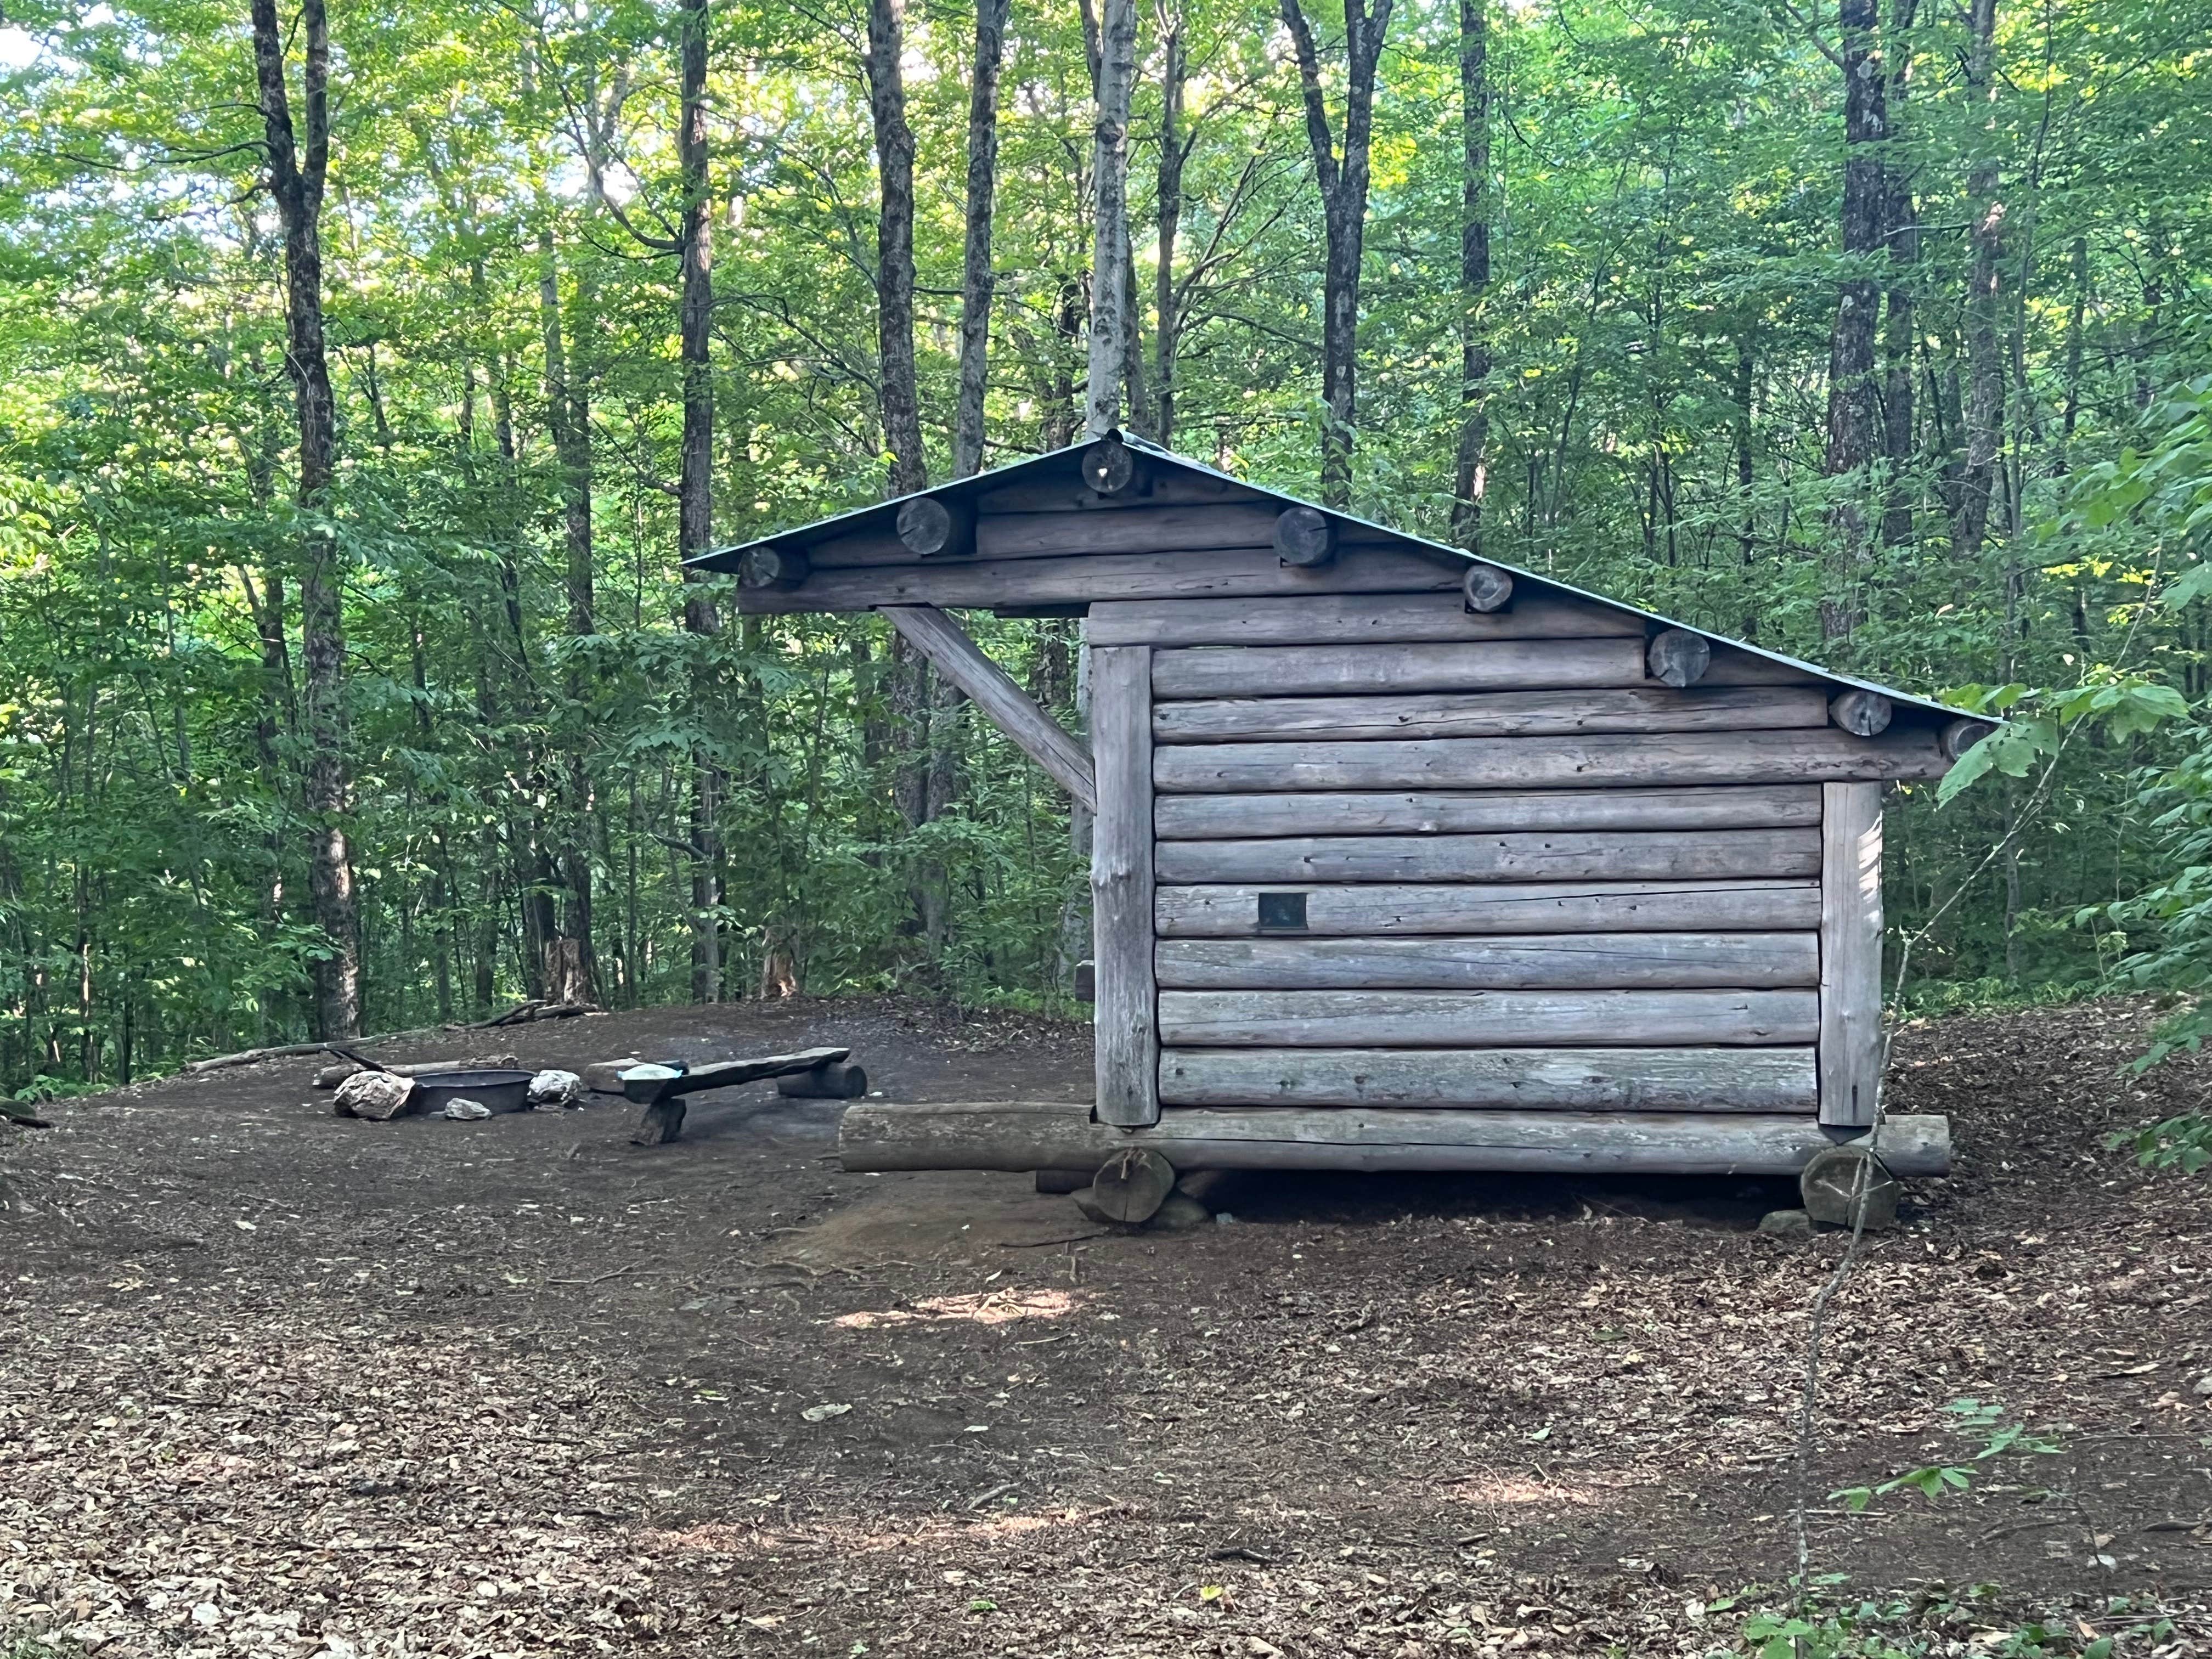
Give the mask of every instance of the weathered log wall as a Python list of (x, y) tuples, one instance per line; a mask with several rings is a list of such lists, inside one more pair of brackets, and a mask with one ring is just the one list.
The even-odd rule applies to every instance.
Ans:
[[(1868, 1122), (1880, 1059), (1880, 784), (1940, 777), (1952, 758), (1923, 713), (1873, 719), (1821, 677), (1523, 578), (1462, 594), (1468, 566), (1452, 555), (1344, 520), (1291, 524), (1281, 500), (1106, 444), (1073, 466), (951, 497), (926, 534), (872, 519), (793, 544), (739, 596), (746, 612), (969, 606), (1087, 617), (1092, 657), (1099, 1122), (1073, 1129), (1061, 1115), (947, 1117), (966, 1152), (868, 1151), (878, 1108), (847, 1120), (851, 1167), (919, 1167), (899, 1158), (949, 1156), (969, 1167), (1065, 1166), (1142, 1139), (1179, 1162), (1251, 1167), (1792, 1169), (1826, 1142), (1821, 1126)], [(1005, 713), (1079, 798), (1084, 780), (1060, 733)], [(1899, 1139), (1899, 1158), (1934, 1167), (1934, 1131)]]
[[(1502, 612), (1470, 612), (1454, 593), (1332, 600), (1151, 601), (1093, 607), (1091, 636), (1151, 644), (1157, 1004), (1164, 1122), (1194, 1109), (1275, 1106), (1589, 1113), (1837, 1114), (1835, 1075), (1868, 1064), (1834, 1041), (1838, 904), (1821, 880), (1838, 868), (1834, 803), (1863, 803), (1885, 777), (1938, 777), (1948, 764), (1931, 726), (1905, 724), (1868, 738), (1832, 726), (1828, 687), (1796, 669), (1721, 646), (1701, 674), (1683, 648), (1663, 659), (1680, 689), (1658, 683), (1644, 635), (1618, 630), (1617, 614), (1564, 597), (1522, 597)], [(1850, 938), (1858, 961), (1872, 951), (1861, 904)]]

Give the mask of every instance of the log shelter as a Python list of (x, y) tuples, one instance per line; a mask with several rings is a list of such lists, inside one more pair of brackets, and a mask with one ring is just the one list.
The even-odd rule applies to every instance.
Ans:
[[(1175, 1168), (1576, 1170), (1792, 1174), (1830, 1145), (1865, 1139), (1877, 1120), (1881, 1055), (1882, 787), (1936, 779), (1990, 728), (1967, 715), (1246, 483), (1118, 434), (697, 558), (696, 568), (736, 574), (744, 614), (878, 611), (1094, 818), (1095, 1103), (854, 1104), (840, 1137), (845, 1168), (1084, 1170), (1134, 1146), (1159, 1151)], [(1066, 731), (986, 656), (951, 612), (1085, 617), (1089, 732)], [(1898, 1175), (1942, 1173), (1950, 1152), (1943, 1118), (1884, 1118), (1878, 1155)]]

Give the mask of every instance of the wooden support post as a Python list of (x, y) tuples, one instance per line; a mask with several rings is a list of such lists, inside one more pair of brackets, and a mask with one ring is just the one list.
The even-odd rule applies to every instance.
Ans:
[(1158, 1121), (1157, 1024), (1155, 1005), (1152, 745), (1151, 723), (1152, 650), (1141, 646), (1095, 647), (1091, 651), (1090, 716), (1097, 797), (1092, 854), (1095, 976), (1096, 1111), (1099, 1122), (1122, 1126), (1146, 1126)]
[(1882, 786), (1870, 781), (1823, 785), (1820, 1016), (1818, 1044), (1820, 1119), (1824, 1125), (1862, 1126), (1874, 1123), (1882, 1061)]
[[(951, 617), (927, 605), (881, 607), (896, 630), (978, 706), (993, 722), (1088, 810), (1097, 808), (1093, 761), (1084, 745), (1029, 698)], [(1149, 781), (1146, 798), (1149, 814)]]

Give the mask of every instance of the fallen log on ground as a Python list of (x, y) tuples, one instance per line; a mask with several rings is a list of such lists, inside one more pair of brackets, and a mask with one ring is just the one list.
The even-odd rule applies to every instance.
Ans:
[[(380, 1069), (404, 1077), (414, 1078), (440, 1072), (517, 1068), (520, 1063), (515, 1055), (508, 1054), (386, 1066)], [(356, 1061), (345, 1060), (322, 1068), (313, 1080), (317, 1088), (334, 1088), (346, 1078), (363, 1069)]]
[(476, 1022), (464, 1029), (489, 1030), (543, 1020), (568, 1018), (601, 1012), (596, 1005), (586, 1002), (549, 1002), (543, 1000), (532, 1000), (485, 1020)]

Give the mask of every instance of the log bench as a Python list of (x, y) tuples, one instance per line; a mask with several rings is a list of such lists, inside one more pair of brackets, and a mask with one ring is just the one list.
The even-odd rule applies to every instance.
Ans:
[(851, 1099), (866, 1091), (866, 1073), (849, 1062), (850, 1048), (823, 1047), (766, 1057), (675, 1066), (672, 1075), (637, 1075), (634, 1069), (617, 1073), (623, 1096), (646, 1108), (632, 1144), (646, 1146), (669, 1144), (680, 1137), (688, 1099), (691, 1095), (771, 1079), (778, 1079), (779, 1093), (795, 1097)]

